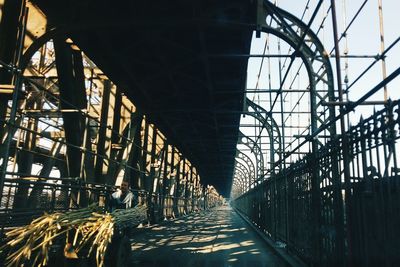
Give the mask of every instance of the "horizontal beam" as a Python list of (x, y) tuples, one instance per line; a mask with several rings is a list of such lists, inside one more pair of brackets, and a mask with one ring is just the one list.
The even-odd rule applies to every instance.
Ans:
[[(343, 102), (337, 101), (339, 102), (323, 102), (322, 105), (325, 106), (341, 106), (352, 105), (355, 103), (351, 101)], [(386, 105), (387, 103), (387, 101), (366, 101), (359, 104), (360, 105)]]
[(12, 94), (14, 90), (15, 86), (11, 84), (0, 84), (0, 94)]
[[(307, 89), (281, 89), (283, 90), (275, 89), (246, 89), (248, 90), (240, 91), (227, 90), (221, 91), (215, 91), (215, 93), (216, 95), (221, 94), (237, 94), (256, 93), (308, 93), (311, 91)], [(317, 92), (327, 92), (327, 90), (317, 90)]]

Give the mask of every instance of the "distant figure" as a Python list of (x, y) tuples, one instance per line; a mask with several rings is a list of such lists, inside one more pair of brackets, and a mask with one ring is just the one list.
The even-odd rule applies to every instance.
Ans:
[(111, 211), (115, 210), (116, 209), (125, 209), (133, 207), (137, 203), (134, 203), (134, 196), (132, 192), (130, 191), (130, 187), (129, 182), (124, 180), (121, 184), (120, 189), (113, 193), (110, 205), (111, 207)]

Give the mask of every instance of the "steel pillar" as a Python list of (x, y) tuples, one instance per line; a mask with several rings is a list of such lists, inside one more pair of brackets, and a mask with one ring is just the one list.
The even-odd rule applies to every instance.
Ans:
[[(80, 52), (73, 52), (70, 45), (65, 42), (65, 36), (59, 34), (54, 40), (54, 47), (56, 55), (56, 63), (58, 78), (60, 98), (64, 100), (60, 102), (61, 109), (85, 109), (87, 105), (86, 100), (86, 96), (84, 82), (81, 76), (83, 75), (82, 57), (80, 56)], [(85, 121), (80, 112), (62, 112), (66, 142), (72, 145), (67, 145), (67, 155), (69, 175), (71, 177), (80, 177), (81, 171), (80, 167), (82, 154), (80, 148), (83, 142), (83, 135), (85, 128)]]
[(96, 181), (101, 183), (110, 182), (107, 178), (108, 169), (110, 164), (111, 153), (112, 123), (113, 123), (114, 111), (112, 108), (115, 104), (116, 87), (111, 84), (111, 81), (105, 79), (104, 84), (101, 109), (100, 127), (98, 135), (97, 154), (95, 168), (95, 176)]
[[(0, 60), (5, 63), (11, 65), (15, 64), (15, 59), (18, 47), (17, 42), (18, 38), (17, 34), (22, 5), (23, 0), (5, 0), (4, 4), (2, 7), (2, 12), (0, 24)], [(7, 112), (7, 105), (9, 100), (11, 100), (11, 94), (4, 94), (0, 93), (0, 140), (3, 140), (5, 126), (4, 122), (6, 118)], [(13, 71), (8, 68), (3, 66), (0, 70), (0, 85), (5, 84), (11, 85), (13, 81)]]

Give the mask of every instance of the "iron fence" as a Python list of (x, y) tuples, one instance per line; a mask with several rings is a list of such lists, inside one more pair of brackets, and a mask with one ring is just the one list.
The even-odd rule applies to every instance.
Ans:
[[(78, 209), (95, 203), (107, 210), (112, 193), (116, 190), (115, 186), (92, 183), (85, 183), (80, 179), (62, 178), (32, 179), (33, 177), (28, 178), (6, 178), (0, 200), (0, 229), (27, 224), (34, 219), (44, 214), (42, 213), (62, 212), (74, 209)], [(204, 202), (196, 196), (190, 197), (175, 197), (175, 196), (150, 193), (144, 190), (132, 190), (135, 201), (134, 205), (139, 204), (146, 204), (148, 207), (148, 220), (153, 223), (166, 219), (175, 218), (191, 212), (204, 209)]]
[[(397, 154), (400, 125), (400, 101), (388, 103), (385, 108), (367, 119), (362, 118), (358, 124), (349, 128), (346, 135), (334, 138), (319, 150), (307, 155), (302, 159), (234, 200), (234, 206), (245, 215), (266, 234), (311, 266), (400, 266), (400, 179)], [(346, 152), (349, 159), (346, 163), (342, 157)]]

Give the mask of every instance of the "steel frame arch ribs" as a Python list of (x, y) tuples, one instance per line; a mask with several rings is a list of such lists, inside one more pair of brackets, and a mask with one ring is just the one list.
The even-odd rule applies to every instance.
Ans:
[(246, 179), (248, 188), (250, 189), (251, 185), (251, 181), (252, 179), (250, 171), (247, 168), (244, 163), (241, 162), (236, 159), (235, 160), (235, 170), (240, 171), (244, 174)]
[(246, 178), (246, 174), (241, 170), (239, 169), (235, 169), (235, 179), (238, 179), (239, 178), (243, 185), (243, 191), (244, 193), (250, 190), (249, 187), (249, 186), (248, 182)]
[[(332, 68), (329, 61), (329, 57), (317, 35), (304, 23), (293, 15), (277, 7), (272, 3), (265, 0), (257, 13), (257, 31), (261, 31), (275, 35), (286, 42), (296, 50), (292, 55), (292, 60), (296, 56), (300, 56), (306, 68), (309, 77), (310, 83), (309, 87), (310, 91), (311, 135), (321, 126), (334, 119), (335, 115), (335, 109), (331, 106), (325, 108), (321, 105), (327, 101), (335, 101), (334, 93), (333, 74)], [(336, 133), (336, 127), (334, 123), (328, 130), (332, 138)], [(318, 113), (323, 114), (328, 110), (328, 116), (318, 116)]]
[(235, 170), (234, 178), (235, 176), (235, 181), (237, 181), (237, 182), (240, 187), (241, 192), (243, 195), (246, 191), (246, 183), (245, 178), (241, 172), (236, 172)]
[(240, 159), (244, 161), (242, 162), (245, 162), (250, 171), (250, 175), (253, 180), (255, 181), (256, 176), (255, 167), (253, 162), (250, 157), (246, 154), (242, 152), (239, 150), (237, 150), (236, 157), (236, 159)]
[[(238, 176), (242, 177), (244, 175), (248, 177), (248, 182), (246, 183), (246, 187), (242, 190), (247, 191), (251, 189), (252, 182), (253, 183), (255, 183), (256, 179), (256, 172), (255, 167), (253, 162), (248, 155), (244, 153), (239, 150), (237, 150), (235, 161), (235, 165), (234, 170), (235, 170), (233, 178), (234, 185), (235, 187), (235, 183), (239, 183), (238, 179), (240, 179), (236, 176)], [(235, 190), (233, 189), (232, 193)], [(243, 161), (244, 163), (240, 162)]]
[[(267, 130), (269, 136), (270, 142), (270, 159), (271, 171), (275, 169), (274, 166), (276, 161), (275, 157), (276, 151), (278, 156), (278, 162), (281, 158), (282, 146), (282, 141), (280, 131), (278, 126), (276, 122), (271, 115), (272, 114), (268, 112), (263, 108), (252, 101), (248, 98), (246, 98), (246, 110), (243, 111), (244, 114), (249, 115), (261, 122), (263, 128)], [(255, 112), (251, 112), (249, 109), (250, 106)], [(277, 165), (279, 170), (281, 165)], [(265, 175), (263, 173), (258, 175)], [(269, 118), (270, 122), (267, 122)], [(275, 148), (277, 145), (277, 150)], [(262, 115), (265, 114), (265, 117)]]
[(238, 144), (242, 144), (248, 147), (254, 154), (256, 158), (256, 166), (257, 164), (256, 173), (256, 181), (258, 181), (260, 176), (260, 175), (264, 173), (264, 161), (262, 151), (260, 146), (252, 139), (245, 135), (239, 130), (238, 137)]

